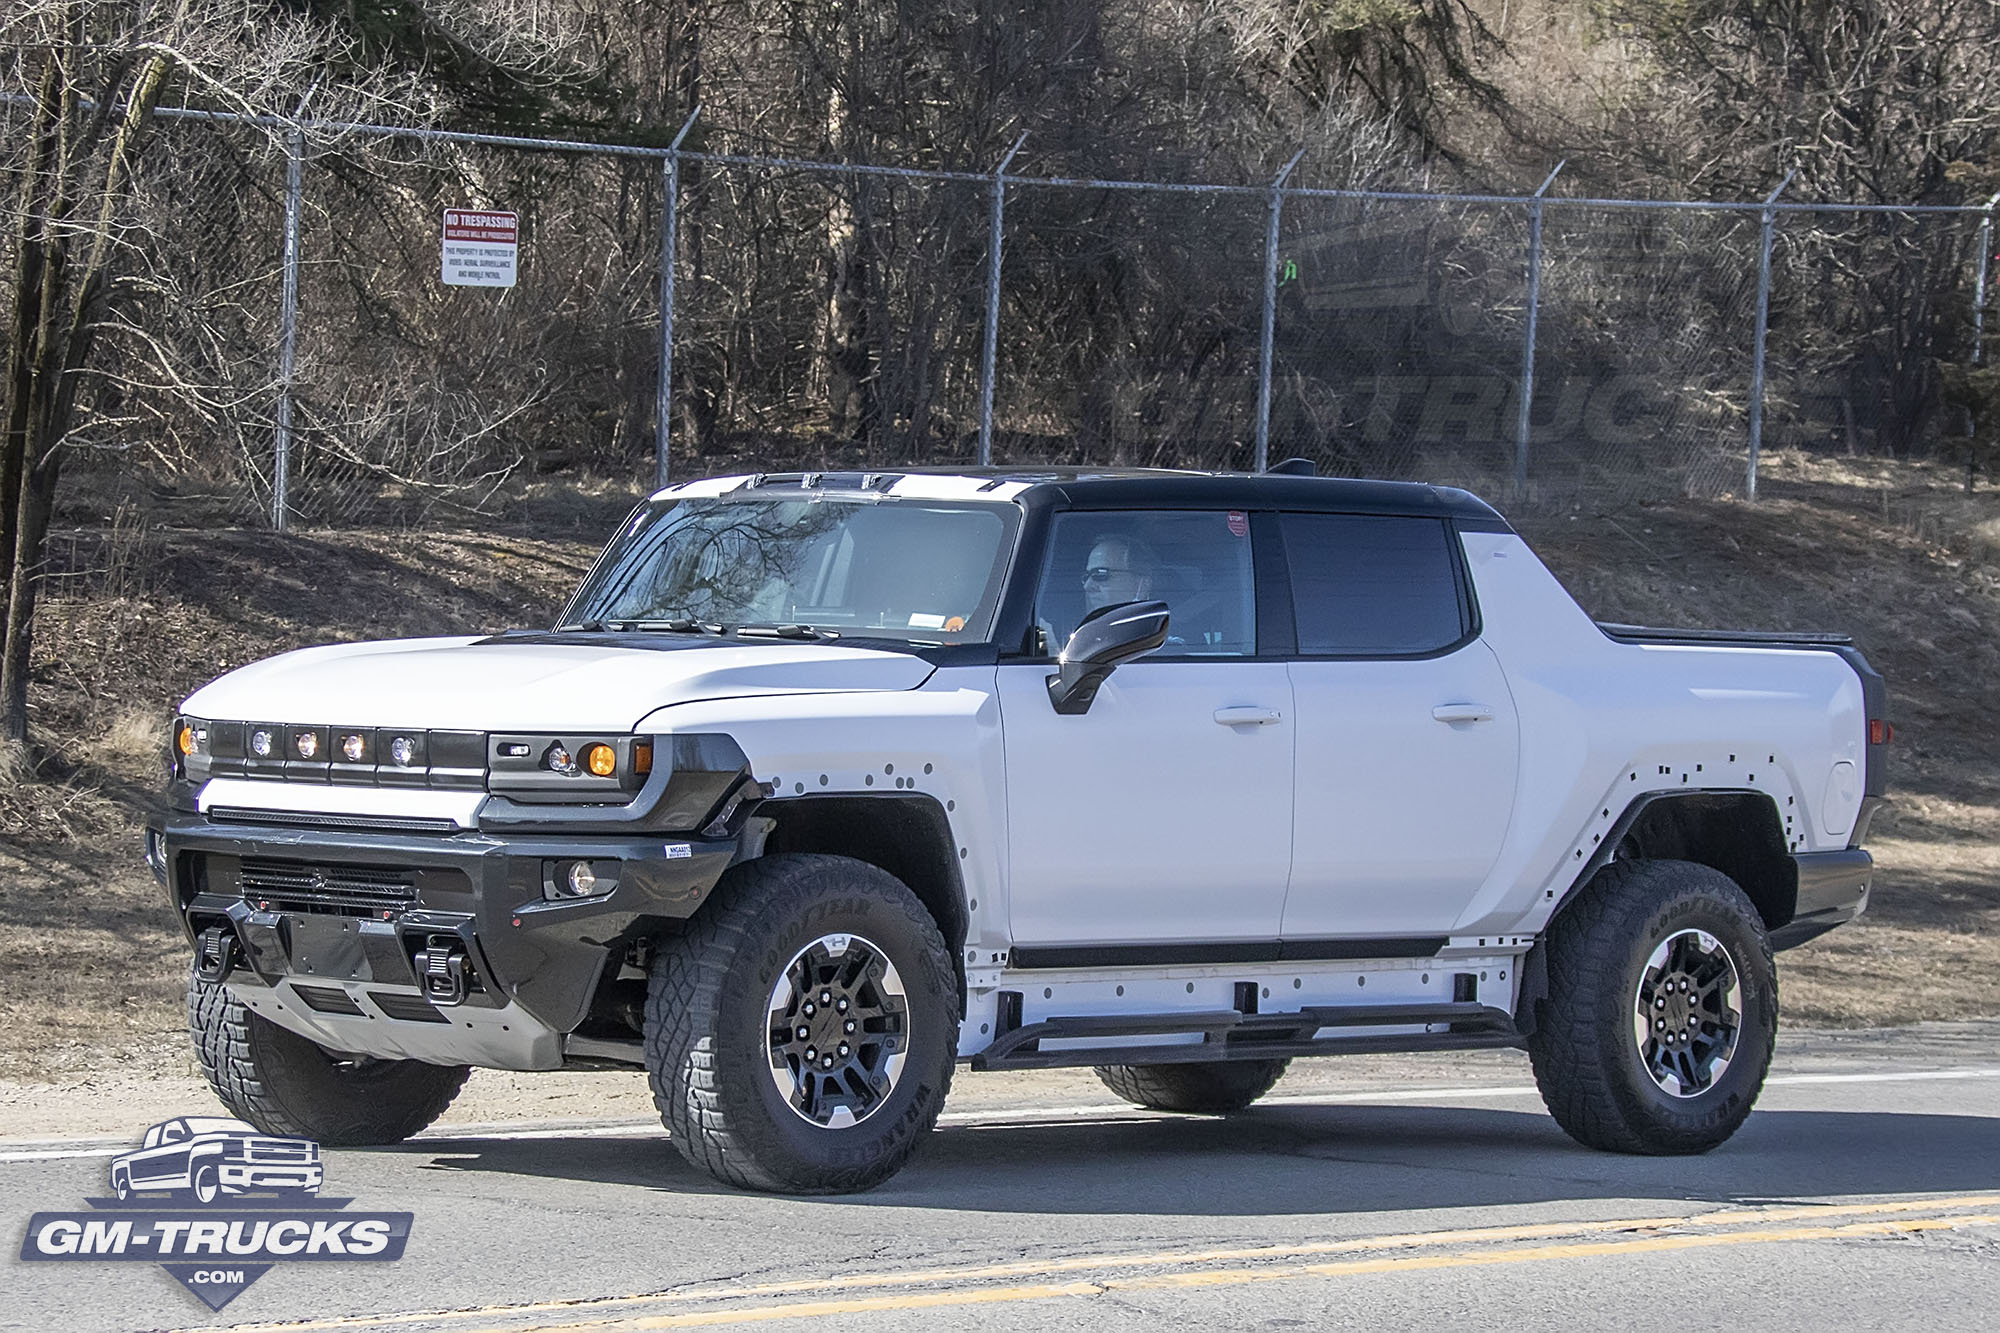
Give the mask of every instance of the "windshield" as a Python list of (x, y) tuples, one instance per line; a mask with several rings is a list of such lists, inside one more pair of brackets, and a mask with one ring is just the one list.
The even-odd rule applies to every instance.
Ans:
[(945, 643), (979, 642), (988, 639), (1018, 513), (1012, 505), (818, 497), (807, 499), (690, 499), (648, 507), (633, 517), (581, 588), (566, 617), (567, 623), (690, 622), (725, 626), (808, 626), (824, 634)]

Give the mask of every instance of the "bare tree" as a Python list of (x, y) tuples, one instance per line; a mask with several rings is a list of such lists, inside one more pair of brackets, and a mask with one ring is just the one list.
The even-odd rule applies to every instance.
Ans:
[[(275, 18), (267, 7), (240, 0), (181, 0), (168, 4), (121, 3), (117, 0), (35, 0), (10, 6), (0, 21), (0, 44), (9, 54), (13, 86), (28, 90), (26, 153), (11, 164), (13, 270), (8, 276), (4, 438), (0, 440), (0, 570), (7, 592), (4, 647), (0, 647), (0, 742), (18, 744), (27, 738), (27, 690), (34, 620), (50, 518), (68, 448), (99, 399), (116, 396), (120, 373), (101, 364), (107, 341), (124, 340), (118, 356), (127, 364), (151, 362), (172, 381), (174, 353), (122, 316), (132, 298), (144, 251), (160, 238), (136, 208), (136, 181), (162, 99), (172, 94), (196, 104), (252, 115), (291, 111), (343, 58), (345, 47), (335, 34), (305, 20)], [(369, 81), (347, 80), (349, 93)]]

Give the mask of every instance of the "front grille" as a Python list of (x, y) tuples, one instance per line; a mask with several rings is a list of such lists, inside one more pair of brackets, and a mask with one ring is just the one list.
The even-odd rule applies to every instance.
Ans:
[(315, 1160), (318, 1150), (310, 1143), (280, 1139), (259, 1138), (248, 1141), (246, 1153), (248, 1160), (255, 1162), (301, 1162)]
[(242, 897), (273, 910), (338, 913), (344, 915), (373, 915), (409, 907), (416, 901), (413, 870), (361, 865), (327, 865), (246, 857), (241, 863), (239, 883)]
[(459, 831), (459, 825), (449, 819), (391, 815), (369, 815), (282, 811), (218, 806), (208, 812), (212, 821), (348, 830), (378, 830), (416, 833), (449, 834)]
[(293, 989), (308, 1006), (318, 1012), (365, 1016), (364, 1012), (357, 1002), (342, 989), (293, 983)]
[(438, 1023), (449, 1023), (449, 1019), (436, 1008), (421, 997), (391, 992), (369, 991), (369, 999), (390, 1018), (399, 1020)]

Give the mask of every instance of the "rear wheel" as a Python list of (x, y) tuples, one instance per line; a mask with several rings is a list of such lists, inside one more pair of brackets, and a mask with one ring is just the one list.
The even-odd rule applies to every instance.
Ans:
[(651, 965), (645, 1032), (647, 1062), (654, 1098), (676, 1146), (688, 1161), (728, 1183), (752, 1189), (819, 1194), (866, 1190), (898, 1171), (935, 1123), (954, 1071), (960, 1000), (950, 956), (934, 920), (905, 885), (877, 867), (845, 857), (781, 854), (731, 869), (709, 910), (687, 933), (660, 946)]
[(1776, 970), (1761, 917), (1734, 880), (1711, 868), (1685, 861), (1617, 861), (1600, 873), (1552, 926), (1546, 941), (1549, 990), (1528, 1045), (1544, 1101), (1560, 1125), (1581, 1144), (1612, 1151), (1657, 1155), (1703, 1153), (1727, 1140), (1747, 1118), (1761, 1089), (1774, 1047), (1777, 1015)]
[(1284, 1073), (1290, 1061), (1280, 1060), (1249, 1060), (1196, 1064), (1096, 1066), (1094, 1073), (1113, 1092), (1124, 1099), (1152, 1109), (1196, 1113), (1224, 1113), (1241, 1110), (1269, 1091)]
[(188, 987), (189, 1026), (199, 1063), (217, 1097), (236, 1115), (269, 1134), (306, 1138), (331, 1147), (396, 1143), (429, 1126), (451, 1103), (469, 1075), (468, 1067), (433, 1065), (418, 1061), (377, 1059), (331, 1051), (258, 1015), (233, 997), (227, 987), (191, 976)]

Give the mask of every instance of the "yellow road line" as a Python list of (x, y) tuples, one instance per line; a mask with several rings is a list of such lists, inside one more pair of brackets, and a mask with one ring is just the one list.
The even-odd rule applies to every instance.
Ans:
[(1266, 1268), (1212, 1270), (1085, 1282), (980, 1288), (663, 1315), (517, 1328), (512, 1333), (641, 1333), (648, 1330), (770, 1322), (842, 1315), (1032, 1301), (1148, 1290), (1210, 1288), (1319, 1277), (1348, 1277), (1402, 1271), (1423, 1271), (1662, 1252), (1728, 1246), (1904, 1235), (1934, 1230), (2000, 1223), (2000, 1214), (1853, 1223), (1836, 1227), (1810, 1227), (1654, 1237), (1508, 1250), (1480, 1250), (1441, 1255), (1404, 1256)]
[(1179, 1267), (1457, 1244), (1534, 1240), (1625, 1231), (1653, 1231), (1692, 1227), (1705, 1228), (2000, 1206), (2000, 1193), (1968, 1196), (1890, 1200), (1870, 1203), (1720, 1210), (1701, 1214), (1514, 1225), (1392, 1234), (1301, 1244), (1128, 1254), (1105, 1253), (964, 1267), (905, 1270), (819, 1279), (810, 1278), (732, 1287), (692, 1286), (663, 1292), (445, 1310), (418, 1311), (295, 1322), (233, 1325), (229, 1333), (310, 1333), (314, 1330), (375, 1328), (422, 1322), (591, 1313), (623, 1307), (700, 1302), (1055, 1275), (1110, 1268)]

